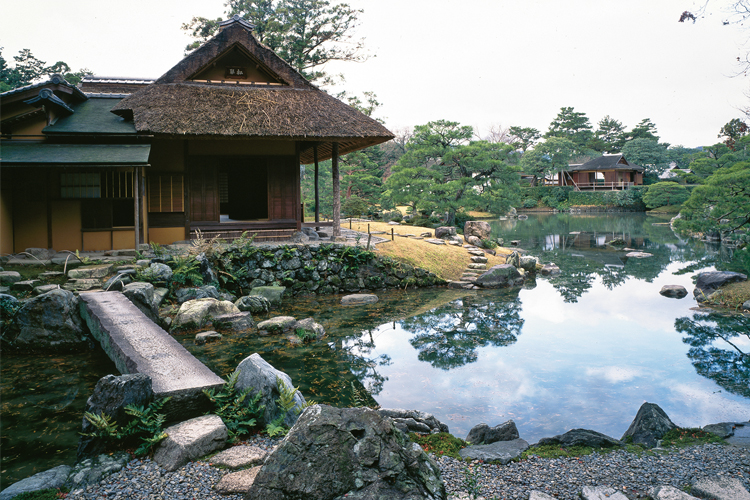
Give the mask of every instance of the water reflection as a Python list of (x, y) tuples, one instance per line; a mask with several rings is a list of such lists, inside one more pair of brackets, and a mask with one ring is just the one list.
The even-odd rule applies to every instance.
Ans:
[(701, 375), (715, 381), (720, 386), (731, 393), (750, 398), (750, 317), (739, 315), (727, 315), (714, 312), (695, 313), (692, 319), (688, 317), (677, 318), (675, 322), (675, 330), (686, 335), (682, 341), (691, 346), (687, 354), (697, 372)]
[(515, 343), (524, 321), (521, 317), (521, 304), (516, 291), (479, 294), (458, 299), (424, 314), (407, 319), (400, 323), (402, 329), (412, 334), (409, 342), (418, 352), (418, 360), (430, 363), (434, 367), (447, 370), (475, 362), (477, 358), (477, 350), (482, 347), (493, 346), (500, 347)]

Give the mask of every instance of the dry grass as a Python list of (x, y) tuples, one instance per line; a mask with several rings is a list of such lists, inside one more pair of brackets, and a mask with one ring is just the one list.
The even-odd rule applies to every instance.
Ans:
[(735, 309), (741, 308), (742, 305), (745, 301), (750, 300), (750, 280), (746, 281), (733, 283), (723, 286), (718, 290), (712, 294), (709, 303), (712, 304)]
[[(462, 246), (443, 245), (436, 245), (412, 238), (397, 236), (390, 242), (390, 233), (393, 228), (395, 235), (405, 235), (410, 234), (416, 236), (426, 232), (434, 233), (434, 229), (415, 226), (401, 225), (392, 226), (382, 222), (352, 222), (352, 229), (367, 233), (369, 223), (370, 232), (384, 231), (388, 234), (377, 235), (383, 237), (388, 237), (389, 241), (377, 245), (374, 250), (380, 255), (390, 257), (427, 270), (446, 280), (458, 280), (471, 262), (469, 253)], [(509, 254), (511, 250), (497, 247), (498, 256), (486, 255), (488, 259), (487, 268), (504, 263), (505, 259), (502, 255)], [(348, 220), (342, 227), (349, 228)], [(366, 244), (366, 236), (361, 243)]]

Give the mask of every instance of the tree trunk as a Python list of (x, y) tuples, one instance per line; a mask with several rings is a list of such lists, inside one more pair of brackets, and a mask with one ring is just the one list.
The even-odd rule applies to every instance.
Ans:
[(332, 235), (334, 238), (341, 236), (340, 215), (341, 204), (340, 195), (339, 154), (339, 144), (336, 142), (332, 142), (332, 174), (333, 196), (333, 228)]

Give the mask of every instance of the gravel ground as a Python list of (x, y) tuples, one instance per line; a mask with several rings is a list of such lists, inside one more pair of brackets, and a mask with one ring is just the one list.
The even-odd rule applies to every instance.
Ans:
[(671, 485), (680, 489), (697, 479), (722, 475), (738, 477), (750, 490), (750, 450), (728, 446), (714, 445), (704, 445), (677, 450), (667, 454), (637, 455), (622, 451), (590, 455), (578, 458), (564, 458), (552, 459), (534, 458), (505, 465), (490, 465), (474, 461), (468, 474), (467, 464), (445, 456), (437, 460), (449, 493), (459, 497), (458, 493), (471, 491), (466, 484), (467, 477), (477, 477), (480, 494), (488, 499), (527, 499), (532, 490), (537, 490), (561, 499), (578, 500), (583, 486), (607, 486), (618, 489), (631, 499), (645, 497), (651, 487), (659, 485)]
[[(560, 499), (578, 500), (582, 486), (609, 486), (617, 489), (633, 499), (646, 496), (650, 488), (657, 485), (670, 485), (681, 488), (700, 478), (724, 475), (738, 477), (750, 490), (750, 450), (728, 446), (703, 445), (683, 449), (666, 454), (637, 455), (622, 451), (571, 458), (548, 459), (534, 458), (502, 466), (475, 462), (468, 464), (446, 457), (437, 460), (451, 498), (469, 498), (466, 479), (472, 475), (478, 479), (479, 494), (488, 499), (527, 499), (532, 490), (539, 490)], [(166, 472), (152, 461), (147, 459), (131, 461), (123, 470), (106, 478), (97, 485), (73, 492), (67, 496), (68, 500), (118, 499), (123, 500), (161, 499), (180, 500), (241, 500), (244, 495), (218, 495), (212, 488), (229, 470), (216, 469), (204, 461), (192, 462), (174, 472)], [(259, 436), (246, 442), (270, 450), (278, 441)]]

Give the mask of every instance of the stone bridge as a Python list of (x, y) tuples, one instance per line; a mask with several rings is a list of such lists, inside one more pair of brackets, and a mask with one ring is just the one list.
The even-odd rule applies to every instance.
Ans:
[(171, 400), (163, 409), (169, 421), (188, 418), (202, 414), (209, 409), (209, 403), (202, 390), (221, 387), (225, 382), (191, 354), (167, 332), (149, 319), (128, 299), (119, 292), (81, 293), (81, 315), (86, 322), (92, 334), (100, 343), (107, 354), (122, 374), (142, 373), (151, 377), (153, 390), (156, 398), (171, 396)]

